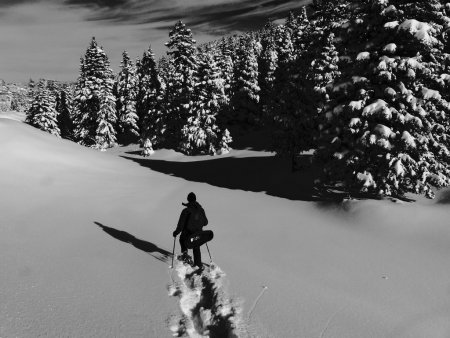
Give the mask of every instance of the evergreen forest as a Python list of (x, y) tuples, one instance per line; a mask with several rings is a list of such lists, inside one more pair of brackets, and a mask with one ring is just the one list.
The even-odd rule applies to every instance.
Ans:
[(234, 139), (247, 132), (266, 131), (270, 151), (289, 160), (294, 171), (298, 157), (306, 151), (313, 151), (313, 165), (317, 165), (315, 184), (319, 189), (337, 189), (353, 195), (362, 194), (377, 197), (402, 197), (409, 193), (424, 195), (433, 199), (435, 190), (450, 185), (450, 4), (436, 0), (336, 0), (317, 0), (289, 14), (282, 25), (269, 21), (261, 29), (240, 35), (226, 36), (210, 43), (197, 44), (190, 29), (181, 20), (175, 23), (168, 36), (166, 55), (158, 60), (150, 47), (135, 61), (124, 51), (118, 74), (113, 72), (105, 51), (93, 37), (80, 63), (79, 77), (73, 85), (55, 87), (43, 80), (33, 88), (33, 101), (27, 112), (26, 122), (47, 132), (102, 151), (117, 145), (140, 144), (143, 156), (150, 156), (159, 148), (173, 149), (187, 155), (222, 155), (232, 151)]

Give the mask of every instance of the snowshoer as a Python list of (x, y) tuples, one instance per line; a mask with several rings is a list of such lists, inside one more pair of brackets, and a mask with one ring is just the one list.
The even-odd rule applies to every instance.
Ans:
[[(203, 207), (196, 201), (196, 195), (192, 192), (187, 195), (188, 203), (181, 203), (186, 207), (182, 210), (176, 230), (172, 233), (175, 238), (180, 232), (181, 234), (179, 240), (182, 254), (181, 259), (186, 262), (190, 263), (191, 261), (190, 256), (188, 255), (186, 243), (189, 236), (197, 232), (201, 231), (203, 227), (207, 225), (208, 221)], [(202, 264), (200, 246), (193, 248), (194, 265), (202, 269)]]

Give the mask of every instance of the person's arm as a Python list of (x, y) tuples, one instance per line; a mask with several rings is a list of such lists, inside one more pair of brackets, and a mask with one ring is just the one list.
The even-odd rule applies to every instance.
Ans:
[(173, 232), (173, 236), (175, 237), (180, 233), (181, 233), (185, 225), (187, 216), (187, 209), (185, 209), (181, 212), (180, 217), (177, 226), (176, 230)]
[(202, 209), (204, 216), (205, 222), (204, 226), (208, 225), (208, 220), (206, 216), (205, 210), (203, 209)]

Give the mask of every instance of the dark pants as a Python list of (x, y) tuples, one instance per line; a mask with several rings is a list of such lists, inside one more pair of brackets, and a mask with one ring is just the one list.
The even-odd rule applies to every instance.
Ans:
[[(197, 267), (202, 267), (201, 252), (200, 247), (196, 247), (192, 249), (193, 253), (194, 265), (199, 266)], [(186, 231), (183, 231), (180, 236), (179, 240), (181, 248), (182, 253), (187, 252), (186, 242), (191, 233)]]

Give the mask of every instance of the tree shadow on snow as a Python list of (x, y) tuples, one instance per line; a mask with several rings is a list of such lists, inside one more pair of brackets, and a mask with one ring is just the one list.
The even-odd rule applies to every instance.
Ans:
[(264, 192), (269, 195), (293, 200), (329, 202), (337, 202), (342, 201), (342, 194), (333, 194), (317, 190), (314, 185), (314, 173), (316, 169), (311, 164), (311, 155), (303, 155), (298, 158), (299, 170), (292, 173), (290, 160), (272, 156), (245, 157), (247, 158), (225, 157), (198, 161), (184, 162), (156, 160), (149, 158), (122, 156), (152, 170), (174, 176), (183, 178), (189, 181), (207, 183), (218, 187), (255, 192)]
[(233, 138), (233, 142), (231, 143), (231, 147), (236, 150), (243, 149), (250, 149), (256, 151), (271, 151), (272, 148), (271, 143), (272, 137), (270, 131), (262, 128), (251, 130), (246, 129), (239, 126), (227, 126)]
[(440, 204), (450, 204), (450, 190), (444, 190), (446, 191), (442, 191), (441, 195), (440, 195), (438, 200), (437, 203)]
[(165, 263), (167, 263), (172, 254), (166, 250), (160, 248), (154, 244), (137, 238), (130, 234), (124, 231), (118, 230), (104, 225), (98, 222), (93, 222), (98, 226), (106, 233), (114, 238), (123, 242), (128, 243), (132, 245), (138, 249), (143, 251), (149, 254), (153, 257)]

